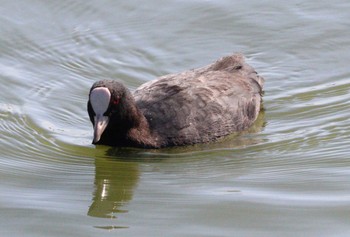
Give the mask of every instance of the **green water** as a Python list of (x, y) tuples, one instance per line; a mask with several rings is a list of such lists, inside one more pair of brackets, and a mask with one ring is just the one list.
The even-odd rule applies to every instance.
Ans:
[[(150, 1), (146, 2), (132, 1), (11, 1), (3, 0), (0, 10), (0, 236), (187, 236), (350, 236), (350, 222), (348, 215), (350, 208), (350, 151), (349, 147), (350, 107), (350, 30), (350, 3), (344, 1), (292, 2), (260, 1)], [(157, 150), (99, 147), (91, 145), (92, 129), (86, 110), (88, 91), (94, 81), (102, 79), (117, 79), (133, 90), (143, 83), (159, 76), (205, 65), (231, 52), (243, 52), (247, 57), (247, 61), (266, 79), (263, 111), (253, 128), (242, 134), (234, 135), (215, 144)]]

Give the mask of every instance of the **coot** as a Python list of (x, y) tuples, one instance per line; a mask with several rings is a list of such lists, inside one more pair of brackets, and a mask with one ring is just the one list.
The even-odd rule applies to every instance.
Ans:
[(264, 79), (256, 73), (254, 69), (245, 62), (243, 55), (235, 54), (221, 58), (208, 66), (175, 74), (166, 75), (143, 84), (132, 93), (119, 82), (112, 80), (104, 80), (94, 83), (90, 90), (87, 107), (89, 116), (94, 128), (93, 144), (101, 144), (113, 146), (129, 146), (147, 148), (157, 148), (173, 146), (179, 146), (210, 142), (234, 132), (243, 130), (251, 126), (257, 118), (261, 104)]

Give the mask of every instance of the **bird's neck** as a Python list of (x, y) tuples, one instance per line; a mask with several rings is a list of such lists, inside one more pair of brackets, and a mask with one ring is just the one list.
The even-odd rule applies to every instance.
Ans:
[(138, 146), (140, 146), (146, 148), (158, 148), (159, 146), (158, 142), (157, 141), (157, 135), (152, 133), (150, 130), (149, 124), (147, 120), (143, 114), (138, 108), (137, 111), (137, 117), (138, 121), (136, 122), (134, 127), (130, 128), (127, 134), (127, 137), (130, 142)]

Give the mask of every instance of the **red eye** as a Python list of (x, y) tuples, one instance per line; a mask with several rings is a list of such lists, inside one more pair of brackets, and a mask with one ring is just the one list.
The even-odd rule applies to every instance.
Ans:
[(114, 105), (118, 105), (120, 100), (119, 97), (117, 100), (116, 98), (113, 102)]

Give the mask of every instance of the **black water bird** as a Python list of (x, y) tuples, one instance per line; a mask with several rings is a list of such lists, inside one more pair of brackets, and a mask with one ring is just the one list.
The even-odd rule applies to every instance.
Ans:
[(235, 54), (230, 56), (226, 56), (207, 66), (175, 74), (166, 75), (143, 84), (132, 93), (120, 83), (114, 80), (104, 80), (94, 83), (89, 94), (88, 113), (94, 128), (93, 144), (101, 144), (113, 146), (129, 146), (147, 148), (157, 148), (173, 146), (179, 146), (210, 142), (234, 132), (241, 131), (251, 126), (258, 116), (261, 106), (262, 94), (264, 79), (256, 73), (254, 69), (245, 62), (243, 55)]

